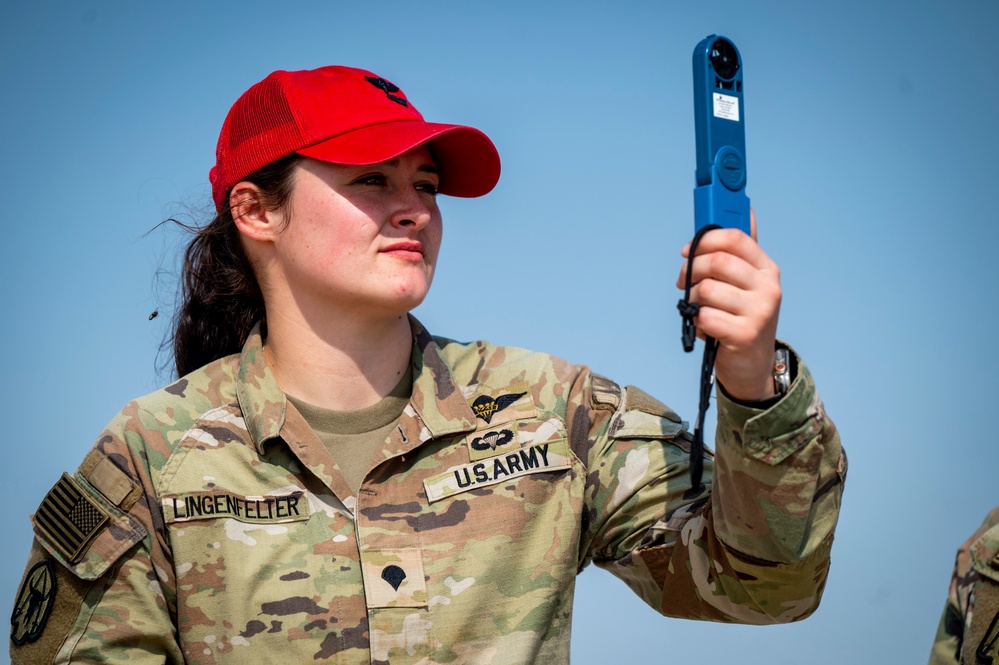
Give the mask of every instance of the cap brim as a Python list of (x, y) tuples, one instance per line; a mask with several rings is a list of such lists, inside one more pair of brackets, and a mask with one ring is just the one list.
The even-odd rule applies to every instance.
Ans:
[(296, 151), (303, 156), (332, 163), (356, 165), (381, 163), (397, 157), (421, 145), (429, 144), (434, 156), (440, 177), (439, 191), (444, 194), (459, 197), (480, 197), (492, 190), (498, 181), (500, 173), (500, 158), (494, 145), (484, 133), (472, 127), (416, 121), (399, 121), (365, 127)]

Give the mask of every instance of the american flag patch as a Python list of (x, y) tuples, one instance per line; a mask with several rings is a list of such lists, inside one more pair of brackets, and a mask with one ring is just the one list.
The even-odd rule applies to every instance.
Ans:
[(62, 477), (44, 498), (34, 517), (35, 526), (44, 537), (71, 563), (78, 559), (96, 534), (109, 523), (109, 516), (99, 505), (84, 492), (73, 478), (63, 472)]

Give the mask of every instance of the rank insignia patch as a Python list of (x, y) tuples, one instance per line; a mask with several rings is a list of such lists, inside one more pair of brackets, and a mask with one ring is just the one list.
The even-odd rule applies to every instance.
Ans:
[(471, 406), (476, 417), (484, 421), (489, 424), (494, 414), (505, 409), (514, 403), (526, 394), (526, 392), (503, 395), (496, 398), (486, 395), (482, 395), (475, 399)]
[(84, 492), (73, 478), (64, 473), (60, 479), (44, 498), (34, 517), (35, 526), (47, 541), (51, 543), (68, 562), (73, 563), (80, 557), (90, 542), (109, 522), (108, 514), (92, 499)]
[(381, 572), (381, 578), (392, 586), (393, 590), (398, 591), (400, 586), (407, 576), (403, 569), (396, 565), (389, 565)]
[(377, 608), (420, 607), (425, 609), (428, 605), (428, 595), (421, 551), (416, 548), (403, 548), (399, 549), (371, 549), (361, 550), (361, 567), (364, 584), (364, 600), (369, 609)]
[(11, 620), (11, 638), (14, 644), (19, 646), (38, 640), (43, 631), (52, 609), (56, 591), (56, 581), (52, 560), (46, 559), (37, 563), (27, 574), (18, 592)]

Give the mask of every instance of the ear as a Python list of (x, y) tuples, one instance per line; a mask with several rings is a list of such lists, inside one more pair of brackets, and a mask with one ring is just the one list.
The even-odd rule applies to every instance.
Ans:
[(266, 209), (261, 202), (262, 197), (260, 188), (251, 182), (241, 181), (232, 188), (229, 199), (230, 207), (235, 224), (242, 235), (249, 239), (264, 242), (268, 242), (280, 231), (282, 223), (282, 216), (279, 211)]

